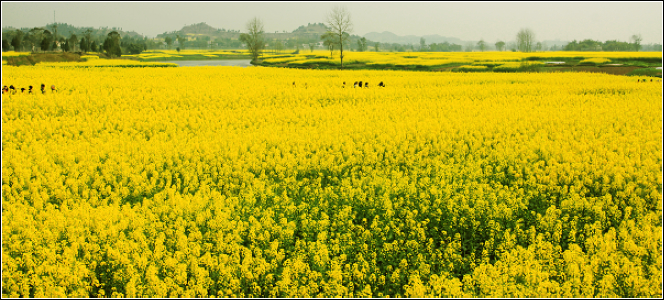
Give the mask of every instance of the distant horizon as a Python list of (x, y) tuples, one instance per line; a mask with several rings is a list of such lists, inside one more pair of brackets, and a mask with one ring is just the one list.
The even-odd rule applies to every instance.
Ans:
[[(365, 37), (374, 34), (393, 34), (400, 38), (413, 37), (439, 36), (441, 37), (460, 40), (460, 42), (478, 42), (471, 40), (465, 40), (459, 37), (453, 36), (444, 36), (437, 34), (416, 35), (414, 34), (402, 35), (398, 35), (390, 31), (385, 31), (379, 32), (373, 31), (365, 34), (361, 37)], [(135, 33), (140, 35), (141, 34), (134, 30), (124, 30), (123, 28), (116, 26), (101, 26), (97, 27), (91, 26), (77, 26), (76, 24), (72, 24), (63, 22), (56, 22), (59, 24), (65, 24), (69, 25), (73, 27), (77, 27), (81, 28), (90, 27), (97, 29), (104, 28), (116, 28), (124, 32), (130, 32)], [(547, 39), (538, 41), (545, 42), (555, 42), (568, 43), (575, 40), (551, 39)], [(20, 29), (29, 28), (31, 27), (25, 27), (3, 26), (2, 29), (3, 30), (10, 28)], [(174, 31), (179, 31), (183, 28), (187, 26), (199, 24), (203, 23), (208, 24), (204, 22), (198, 22), (200, 23), (188, 24), (182, 26), (184, 27)], [(661, 43), (643, 43), (642, 41), (642, 45), (661, 45)], [(414, 44), (412, 43), (407, 43), (391, 42), (389, 43), (408, 44)], [(505, 42), (514, 42), (514, 40), (502, 40)], [(293, 33), (297, 28), (291, 31), (285, 31), (288, 33)], [(627, 40), (621, 40), (615, 39), (623, 42), (630, 42)], [(46, 27), (53, 22), (44, 24)], [(238, 29), (228, 29), (227, 30), (235, 31)], [(159, 35), (164, 34), (169, 32), (165, 32), (157, 34)], [(157, 37), (151, 37), (145, 36), (152, 39)], [(601, 42), (606, 42), (602, 40), (598, 40)], [(598, 41), (597, 39), (590, 39)], [(314, 22), (309, 24), (315, 24)], [(305, 24), (300, 26), (306, 26)], [(576, 40), (580, 42), (582, 40)], [(210, 26), (214, 28), (216, 27)]]
[(38, 27), (55, 22), (80, 27), (105, 28), (118, 28), (152, 38), (160, 34), (179, 30), (186, 25), (202, 23), (221, 29), (245, 31), (245, 23), (254, 16), (264, 21), (266, 32), (291, 32), (301, 26), (310, 23), (325, 23), (325, 15), (336, 5), (344, 6), (350, 11), (355, 30), (351, 33), (362, 37), (369, 33), (389, 32), (399, 36), (417, 36), (436, 35), (470, 41), (484, 40), (489, 42), (514, 40), (517, 32), (524, 27), (532, 29), (537, 41), (578, 41), (589, 39), (602, 41), (613, 40), (629, 42), (632, 35), (641, 34), (643, 44), (662, 44), (662, 2), (509, 2), (317, 2), (104, 2), (2, 2), (2, 27), (25, 28)]

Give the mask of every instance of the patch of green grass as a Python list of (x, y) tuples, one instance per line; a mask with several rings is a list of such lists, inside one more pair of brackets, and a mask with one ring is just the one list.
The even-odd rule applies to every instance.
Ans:
[(612, 59), (612, 63), (617, 63), (622, 64), (626, 66), (648, 67), (661, 67), (662, 65), (661, 60), (643, 60), (639, 59), (639, 60), (632, 59), (628, 60)]
[(643, 76), (658, 77), (662, 78), (662, 70), (657, 69), (653, 68), (642, 68), (640, 69), (636, 69), (625, 75), (630, 76)]

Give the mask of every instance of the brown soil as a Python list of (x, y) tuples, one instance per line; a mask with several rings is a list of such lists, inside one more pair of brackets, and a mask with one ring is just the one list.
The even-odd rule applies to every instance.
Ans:
[(28, 56), (24, 56), (10, 57), (7, 58), (7, 64), (15, 66), (28, 65), (34, 65), (40, 62), (59, 62), (80, 61), (84, 61), (80, 57), (80, 55), (75, 53), (59, 53), (55, 54), (51, 53), (35, 53)]

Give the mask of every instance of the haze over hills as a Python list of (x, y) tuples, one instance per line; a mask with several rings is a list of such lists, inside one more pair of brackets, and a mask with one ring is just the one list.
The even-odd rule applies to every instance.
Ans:
[[(205, 22), (193, 24), (187, 24), (179, 30), (160, 33), (153, 39), (148, 38), (134, 31), (124, 31), (118, 27), (101, 27), (97, 28), (87, 27), (80, 27), (65, 23), (57, 23), (57, 33), (60, 38), (67, 38), (73, 34), (80, 36), (88, 29), (92, 30), (91, 38), (99, 43), (103, 41), (107, 34), (112, 31), (116, 31), (128, 42), (143, 40), (149, 44), (148, 40), (152, 40), (152, 43), (163, 43), (168, 36), (175, 42), (177, 36), (187, 36), (186, 45), (189, 49), (202, 48), (209, 48), (211, 44), (223, 48), (238, 48), (243, 44), (238, 40), (243, 30), (216, 28), (205, 23)], [(348, 45), (351, 49), (356, 49), (358, 40), (362, 37), (366, 38), (366, 47), (373, 47), (375, 43), (379, 43), (382, 50), (394, 51), (419, 50), (420, 38), (424, 38), (427, 45), (446, 43), (459, 46), (448, 50), (432, 50), (436, 51), (460, 51), (468, 49), (474, 49), (478, 41), (474, 40), (465, 40), (455, 37), (442, 36), (438, 34), (417, 36), (413, 35), (400, 36), (388, 31), (381, 32), (370, 32), (363, 36), (351, 35)], [(274, 44), (282, 43), (288, 49), (307, 47), (312, 44), (317, 44), (317, 48), (323, 47), (320, 37), (329, 29), (324, 23), (309, 23), (290, 31), (265, 32), (266, 42)], [(560, 50), (571, 41), (558, 39), (550, 40), (535, 40), (542, 44), (542, 50)], [(11, 39), (18, 28), (5, 25), (2, 29), (4, 39)], [(493, 50), (498, 39), (487, 37), (484, 41), (488, 50)], [(515, 37), (502, 42), (506, 42), (504, 50), (509, 51), (515, 48)], [(661, 51), (661, 44), (643, 45), (645, 51)], [(41, 27), (50, 31), (54, 31), (53, 22)], [(34, 28), (20, 28), (26, 35)]]
[(457, 44), (461, 44), (465, 42), (458, 38), (441, 36), (437, 34), (433, 35), (415, 36), (416, 35), (399, 36), (391, 32), (385, 31), (381, 33), (376, 32), (372, 32), (368, 33), (362, 36), (370, 40), (382, 43), (414, 44), (420, 44), (420, 39), (422, 36), (427, 44), (434, 43), (441, 43), (445, 42)]

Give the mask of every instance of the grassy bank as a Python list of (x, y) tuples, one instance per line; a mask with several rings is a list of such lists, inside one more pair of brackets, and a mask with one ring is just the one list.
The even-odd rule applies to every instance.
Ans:
[[(404, 53), (384, 52), (344, 52), (344, 69), (357, 70), (402, 70), (466, 72), (540, 72), (567, 71), (596, 72), (619, 75), (625, 75), (636, 69), (661, 67), (661, 52), (555, 52), (533, 53), (497, 52), (408, 52)], [(332, 53), (328, 51), (316, 51), (299, 54), (284, 55), (264, 59), (255, 65), (275, 67), (306, 69), (340, 69), (341, 65), (338, 56), (338, 52)], [(653, 71), (641, 71), (648, 76), (656, 76), (657, 72)]]

